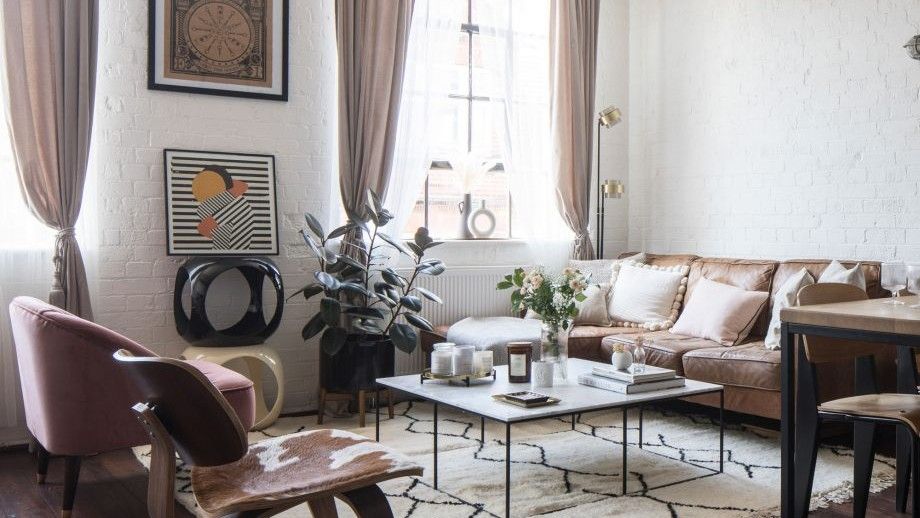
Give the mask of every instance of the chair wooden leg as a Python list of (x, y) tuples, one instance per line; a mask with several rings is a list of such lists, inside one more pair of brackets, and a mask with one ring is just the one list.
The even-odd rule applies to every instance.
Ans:
[(344, 502), (348, 504), (359, 518), (393, 518), (392, 510), (386, 497), (378, 485), (371, 485), (344, 493), (340, 497)]
[(325, 409), (326, 397), (326, 390), (322, 388), (320, 390), (318, 406), (317, 419), (317, 424), (322, 425), (323, 421)]
[(333, 496), (327, 497), (309, 501), (308, 504), (311, 512), (314, 518), (337, 518), (337, 511)]
[(387, 391), (388, 403), (388, 411), (389, 419), (394, 419), (395, 415), (394, 408), (394, 400), (393, 391), (388, 389)]
[(359, 423), (359, 427), (365, 427), (366, 421), (366, 393), (363, 389), (358, 392), (358, 401)]
[(61, 513), (62, 518), (70, 518), (72, 511), (78, 482), (81, 463), (82, 458), (78, 456), (67, 456), (65, 459), (65, 480), (63, 494), (62, 510)]
[(38, 484), (42, 484), (45, 482), (49, 461), (50, 454), (48, 452), (41, 444), (35, 441), (34, 446), (37, 459), (37, 464), (36, 479)]
[(853, 443), (854, 447), (854, 490), (853, 513), (854, 518), (864, 518), (866, 513), (873, 465), (875, 453), (875, 434), (876, 424), (869, 422), (862, 422), (856, 421), (854, 425)]

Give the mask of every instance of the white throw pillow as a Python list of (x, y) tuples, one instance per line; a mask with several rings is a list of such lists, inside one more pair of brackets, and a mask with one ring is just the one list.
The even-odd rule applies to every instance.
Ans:
[(815, 283), (814, 279), (804, 266), (800, 271), (788, 278), (778, 290), (774, 296), (771, 319), (765, 339), (765, 348), (772, 350), (779, 350), (781, 345), (781, 331), (780, 310), (787, 308), (797, 306), (796, 298), (799, 291), (804, 287)]
[(622, 259), (573, 260), (569, 261), (568, 266), (577, 269), (586, 276), (590, 275), (589, 284), (609, 284), (611, 280), (613, 265), (627, 261), (633, 261), (638, 263), (642, 263), (646, 262), (646, 253), (639, 253)]
[(849, 284), (860, 288), (866, 291), (866, 284), (865, 275), (859, 262), (852, 269), (848, 269), (838, 261), (834, 260), (827, 267), (820, 276), (817, 283), (840, 283)]
[(636, 263), (631, 261), (613, 265), (612, 287), (608, 301), (608, 313), (614, 326), (631, 327), (641, 327), (651, 330), (667, 329), (672, 326), (677, 317), (686, 289), (688, 266), (663, 267)]
[(670, 330), (671, 333), (713, 340), (725, 346), (734, 346), (746, 338), (769, 299), (769, 293), (764, 291), (748, 291), (738, 287), (701, 278), (695, 286), (693, 293), (680, 317)]
[(583, 293), (586, 297), (585, 301), (575, 303), (580, 312), (574, 319), (574, 324), (608, 326), (610, 321), (607, 311), (607, 298), (610, 288), (610, 284), (592, 285), (588, 286)]

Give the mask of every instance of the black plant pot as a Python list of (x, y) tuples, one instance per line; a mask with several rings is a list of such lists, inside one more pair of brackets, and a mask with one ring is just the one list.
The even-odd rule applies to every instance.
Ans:
[(323, 352), (321, 356), (322, 387), (328, 391), (335, 392), (355, 392), (361, 390), (374, 390), (376, 386), (375, 379), (394, 376), (395, 370), (395, 352), (393, 342), (385, 335), (349, 335), (344, 345), (333, 357)]

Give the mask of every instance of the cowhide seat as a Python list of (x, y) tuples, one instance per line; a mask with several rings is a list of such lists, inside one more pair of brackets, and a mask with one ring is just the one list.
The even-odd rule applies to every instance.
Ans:
[(191, 468), (192, 490), (200, 507), (210, 516), (260, 517), (273, 515), (302, 503), (307, 503), (317, 518), (336, 517), (334, 498), (342, 499), (361, 517), (392, 517), (389, 503), (377, 484), (388, 479), (422, 475), (422, 468), (404, 455), (362, 436), (339, 430), (315, 430), (270, 439), (248, 446), (245, 431), (227, 402), (199, 372), (180, 361), (156, 357), (136, 357), (123, 350), (115, 353), (115, 357), (138, 386), (146, 400), (133, 408), (151, 437), (152, 450), (148, 494), (148, 511), (152, 518), (169, 518), (173, 517), (176, 452)]

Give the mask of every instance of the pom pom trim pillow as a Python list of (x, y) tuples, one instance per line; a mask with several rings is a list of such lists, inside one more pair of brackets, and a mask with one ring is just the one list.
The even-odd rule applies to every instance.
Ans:
[(670, 267), (642, 264), (631, 261), (614, 264), (611, 282), (612, 287), (608, 299), (608, 312), (613, 326), (622, 327), (641, 327), (652, 331), (667, 329), (672, 326), (677, 318), (686, 289), (689, 266), (683, 265)]
[(693, 295), (687, 302), (685, 309), (670, 331), (672, 333), (712, 340), (726, 346), (735, 346), (746, 338), (769, 299), (769, 293), (764, 291), (749, 291), (730, 285), (716, 282), (702, 277), (694, 288)]

